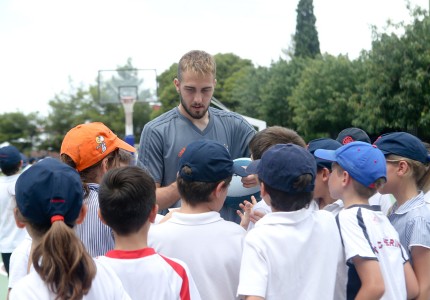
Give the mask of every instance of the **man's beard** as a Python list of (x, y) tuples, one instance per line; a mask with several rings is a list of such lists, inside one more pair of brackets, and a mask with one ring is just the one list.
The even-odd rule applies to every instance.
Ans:
[(180, 92), (179, 91), (179, 96), (182, 108), (184, 109), (186, 113), (194, 119), (199, 119), (203, 118), (206, 114), (207, 110), (208, 112), (209, 104), (208, 106), (205, 110), (200, 113), (194, 113), (189, 110), (185, 104), (185, 101), (184, 103), (183, 98)]

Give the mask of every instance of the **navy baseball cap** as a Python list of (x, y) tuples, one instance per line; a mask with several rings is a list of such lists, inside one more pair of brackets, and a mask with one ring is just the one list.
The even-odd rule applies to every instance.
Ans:
[[(309, 152), (315, 156), (314, 153), (317, 149), (335, 150), (341, 147), (343, 145), (342, 144), (335, 140), (330, 138), (321, 138), (317, 139), (314, 139), (309, 142), (307, 147)], [(331, 170), (331, 166), (332, 162), (330, 161), (315, 157), (316, 162), (318, 167), (326, 168), (330, 170)]]
[[(290, 144), (278, 144), (271, 147), (263, 153), (262, 158), (254, 161), (247, 167), (246, 172), (249, 174), (257, 174), (260, 179), (269, 186), (277, 190), (292, 194), (300, 192), (312, 192), (314, 189), (314, 185), (316, 173), (316, 161), (312, 154), (304, 148), (294, 144), (288, 143)], [(312, 177), (312, 181), (303, 189), (298, 190), (294, 185), (297, 179), (301, 176), (309, 173)]]
[[(180, 158), (179, 163), (179, 176), (186, 181), (211, 182), (217, 182), (236, 174), (243, 177), (247, 176), (245, 169), (239, 166), (235, 166), (228, 151), (225, 146), (224, 146), (218, 142), (211, 140), (199, 140), (189, 144), (185, 149)], [(183, 170), (184, 165), (191, 168), (191, 174), (186, 174)]]
[(79, 175), (76, 170), (54, 158), (45, 158), (22, 173), (18, 178), (15, 188), (17, 206), (21, 214), (27, 219), (35, 224), (46, 225), (50, 224), (59, 218), (63, 220), (66, 224), (73, 225), (79, 215), (83, 201), (83, 186)]
[(429, 162), (430, 158), (428, 152), (426, 148), (420, 139), (411, 134), (404, 132), (395, 132), (381, 135), (374, 143), (382, 152), (386, 155), (392, 154), (407, 158), (424, 163), (425, 164)]
[(336, 150), (329, 150), (319, 149), (314, 152), (315, 156), (324, 159), (338, 163), (343, 169), (349, 173), (352, 178), (367, 187), (372, 187), (372, 184), (378, 179), (382, 177), (386, 179), (386, 162), (383, 153), (377, 148), (369, 143), (356, 141), (346, 144)]
[(15, 147), (11, 145), (0, 148), (0, 168), (10, 168), (16, 166), (22, 160), (21, 155), (19, 151), (16, 147)]
[(349, 128), (347, 128), (341, 131), (338, 135), (336, 139), (339, 142), (344, 145), (354, 141), (360, 141), (365, 142), (370, 144), (372, 142), (371, 141), (367, 133), (363, 130), (359, 128), (353, 127)]

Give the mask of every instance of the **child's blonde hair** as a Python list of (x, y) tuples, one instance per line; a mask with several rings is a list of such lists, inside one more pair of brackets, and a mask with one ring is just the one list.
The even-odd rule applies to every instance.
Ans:
[(430, 170), (429, 165), (412, 159), (392, 154), (386, 156), (387, 161), (392, 161), (396, 162), (401, 160), (407, 162), (410, 167), (411, 172), (410, 175), (414, 180), (416, 184), (418, 189), (422, 190), (425, 193), (430, 190)]

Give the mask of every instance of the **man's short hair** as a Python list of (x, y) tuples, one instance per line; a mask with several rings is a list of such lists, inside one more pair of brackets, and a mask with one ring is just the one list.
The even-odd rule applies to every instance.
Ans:
[(137, 232), (147, 221), (151, 211), (156, 203), (155, 188), (155, 183), (151, 176), (144, 170), (136, 166), (128, 166), (109, 170), (104, 176), (99, 189), (99, 200), (100, 212), (106, 224), (114, 230), (118, 235), (126, 235)]
[(179, 62), (178, 68), (177, 79), (180, 80), (182, 79), (182, 73), (189, 71), (202, 75), (213, 75), (214, 79), (216, 78), (216, 64), (215, 60), (213, 56), (204, 51), (198, 50), (193, 50), (183, 55)]
[(264, 152), (272, 146), (278, 144), (286, 144), (291, 143), (306, 148), (306, 144), (302, 137), (295, 131), (291, 129), (279, 126), (273, 126), (265, 129), (256, 133), (251, 140), (249, 144), (249, 148), (251, 153), (254, 160), (261, 158)]

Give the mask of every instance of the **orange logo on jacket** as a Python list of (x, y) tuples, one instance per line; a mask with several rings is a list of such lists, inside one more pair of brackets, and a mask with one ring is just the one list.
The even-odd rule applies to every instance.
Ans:
[(185, 151), (186, 149), (186, 147), (183, 147), (178, 154), (178, 157), (181, 157)]

